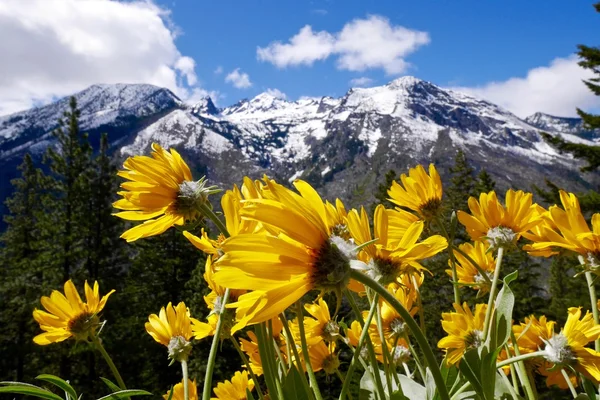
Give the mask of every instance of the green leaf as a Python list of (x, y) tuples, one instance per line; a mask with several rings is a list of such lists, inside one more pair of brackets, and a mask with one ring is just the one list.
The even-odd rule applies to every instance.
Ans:
[(597, 387), (588, 379), (584, 377), (583, 380), (583, 387), (585, 392), (591, 400), (592, 399), (597, 399), (596, 391)]
[(306, 388), (302, 381), (302, 377), (299, 372), (296, 366), (293, 364), (285, 378), (283, 387), (282, 388), (284, 397), (286, 398), (309, 399), (311, 394), (306, 392)]
[(479, 353), (477, 349), (471, 349), (464, 354), (462, 359), (458, 366), (460, 371), (463, 375), (471, 384), (471, 385), (476, 392), (478, 394), (483, 398), (485, 398), (484, 391), (482, 383), (480, 379), (481, 367), (481, 361), (479, 357)]
[(398, 374), (404, 395), (405, 398), (409, 400), (422, 400), (428, 397), (428, 393), (427, 395), (428, 389), (416, 382), (412, 379), (402, 374)]
[(61, 378), (54, 375), (46, 374), (41, 374), (34, 379), (36, 379), (44, 381), (52, 384), (58, 387), (64, 391), (73, 400), (77, 400), (78, 396), (74, 388), (67, 382)]
[[(255, 399), (252, 394), (248, 388), (246, 388), (246, 400), (255, 400)], [(171, 400), (170, 397), (169, 400)]]
[(436, 392), (437, 392), (436, 387), (435, 380), (434, 382), (433, 376), (429, 367), (427, 367), (426, 370), (426, 377), (425, 381), (426, 393), (426, 399), (429, 400), (433, 400)]
[(362, 377), (360, 381), (359, 393), (358, 400), (378, 400), (377, 393), (376, 385), (375, 385), (373, 377), (370, 371), (366, 370)]
[(13, 385), (7, 386), (0, 387), (0, 393), (9, 393), (29, 395), (32, 396), (50, 400), (64, 400), (63, 398), (51, 392), (33, 385)]
[(172, 387), (170, 388), (167, 400), (172, 400), (172, 399), (174, 392), (174, 386), (170, 386)]
[(518, 277), (518, 271), (515, 271), (504, 278), (504, 284), (497, 296), (495, 304), (496, 309), (495, 312), (496, 321), (495, 326), (495, 341), (490, 341), (490, 352), (502, 347), (508, 341), (512, 327), (512, 315), (515, 302), (515, 298), (513, 292), (508, 285)]
[(121, 390), (117, 392), (112, 393), (106, 396), (100, 398), (97, 400), (117, 399), (121, 399), (135, 396), (152, 395), (152, 393), (142, 390), (132, 389), (129, 389), (125, 390)]
[(110, 388), (113, 392), (117, 392), (121, 390), (122, 389), (110, 380), (106, 378), (102, 377), (99, 378), (108, 386), (109, 390)]

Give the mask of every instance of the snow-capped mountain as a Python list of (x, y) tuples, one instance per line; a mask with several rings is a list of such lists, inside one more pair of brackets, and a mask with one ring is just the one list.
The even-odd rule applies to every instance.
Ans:
[[(593, 176), (583, 176), (577, 171), (578, 166), (569, 155), (559, 154), (540, 137), (540, 130), (561, 135), (568, 140), (591, 144), (600, 142), (600, 134), (578, 130), (576, 121), (538, 113), (525, 121), (489, 102), (464, 94), (445, 89), (413, 77), (403, 77), (379, 87), (351, 89), (341, 98), (321, 97), (290, 101), (265, 93), (219, 110), (209, 97), (191, 106), (185, 105), (168, 90), (148, 85), (95, 85), (75, 95), (81, 110), (82, 129), (89, 132), (92, 139), (107, 130), (116, 155), (121, 157), (147, 153), (152, 142), (157, 142), (166, 147), (174, 147), (183, 152), (198, 174), (206, 174), (210, 180), (226, 185), (238, 182), (244, 174), (259, 177), (264, 172), (284, 182), (302, 177), (318, 187), (327, 198), (341, 197), (352, 204), (369, 201), (382, 176), (391, 169), (401, 173), (418, 163), (436, 162), (442, 171), (452, 164), (457, 149), (462, 149), (477, 170), (485, 167), (497, 181), (500, 189), (508, 187), (530, 188), (531, 183), (541, 184), (546, 176), (571, 190), (580, 190), (595, 184)], [(50, 105), (0, 118), (0, 163), (4, 172), (26, 151), (38, 151), (51, 143), (50, 132), (69, 103), (67, 98)]]

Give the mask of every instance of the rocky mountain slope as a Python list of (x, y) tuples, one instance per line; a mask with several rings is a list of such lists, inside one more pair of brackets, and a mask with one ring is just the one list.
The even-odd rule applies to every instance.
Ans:
[[(351, 89), (342, 97), (305, 98), (292, 102), (265, 93), (220, 110), (207, 97), (194, 106), (184, 105), (171, 91), (149, 85), (95, 85), (75, 95), (81, 110), (82, 129), (89, 132), (93, 142), (103, 132), (108, 132), (116, 157), (147, 153), (152, 142), (179, 149), (193, 166), (198, 176), (205, 174), (213, 181), (229, 186), (248, 174), (258, 179), (264, 172), (284, 182), (302, 177), (318, 187), (327, 198), (340, 197), (354, 205), (372, 200), (372, 194), (386, 172), (391, 169), (401, 173), (418, 163), (435, 162), (443, 172), (452, 162), (457, 149), (462, 149), (476, 169), (486, 168), (497, 181), (501, 190), (510, 186), (528, 189), (532, 183), (541, 184), (546, 176), (570, 190), (583, 190), (597, 183), (593, 175), (580, 175), (577, 164), (570, 156), (559, 154), (541, 139), (540, 130), (562, 135), (567, 140), (591, 144), (600, 142), (600, 133), (581, 130), (580, 120), (554, 117), (538, 113), (524, 120), (491, 103), (411, 77), (402, 77), (380, 87)], [(2, 173), (1, 197), (5, 197), (8, 189), (7, 180), (15, 174), (15, 168), (25, 151), (38, 154), (52, 142), (50, 132), (69, 103), (67, 98), (50, 105), (0, 118), (0, 166)]]

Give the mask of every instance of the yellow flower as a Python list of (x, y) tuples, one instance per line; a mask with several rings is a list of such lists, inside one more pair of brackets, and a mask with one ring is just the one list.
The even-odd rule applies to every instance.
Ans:
[[(217, 284), (214, 279), (215, 269), (212, 260), (212, 256), (208, 255), (205, 266), (205, 272), (203, 276), (211, 291), (208, 295), (204, 296), (204, 299), (209, 309), (214, 310), (211, 312), (216, 312), (220, 313), (222, 311), (222, 301), (226, 288), (223, 287)], [(235, 302), (243, 294), (247, 292), (244, 290), (231, 289), (230, 292), (228, 302)]]
[(560, 196), (563, 207), (555, 206), (550, 207), (546, 216), (547, 221), (543, 232), (528, 238), (536, 242), (525, 248), (547, 257), (557, 252), (552, 250), (557, 247), (566, 249), (582, 255), (590, 268), (595, 269), (600, 267), (600, 212), (592, 215), (592, 229), (591, 231), (581, 212), (579, 202), (574, 194), (560, 191)]
[[(585, 346), (589, 343), (594, 341), (600, 337), (600, 325), (596, 325), (594, 321), (591, 313), (587, 312), (585, 316), (581, 319), (581, 308), (572, 307), (568, 309), (569, 314), (565, 325), (559, 334), (555, 334), (547, 341), (544, 350), (546, 360), (550, 363), (560, 368), (569, 367), (582, 374), (597, 384), (600, 380), (600, 353)], [(548, 379), (552, 382), (558, 384), (557, 377), (550, 375)]]
[(554, 334), (555, 321), (549, 321), (546, 316), (541, 316), (539, 319), (532, 315), (525, 318), (524, 322), (519, 325), (514, 325), (512, 329), (516, 339), (519, 350), (522, 354), (535, 352), (544, 346), (544, 342), (547, 342)]
[[(340, 365), (340, 362), (335, 351), (336, 347), (334, 342), (327, 344), (322, 341), (315, 344), (309, 345), (308, 349), (311, 366), (314, 372), (322, 370), (329, 374), (334, 374)], [(304, 367), (305, 363), (300, 364)]]
[(174, 308), (170, 301), (166, 307), (161, 308), (159, 315), (151, 314), (148, 321), (145, 325), (146, 331), (159, 343), (167, 347), (169, 352), (169, 357), (177, 360), (186, 359), (191, 351), (191, 344), (189, 341), (193, 334), (192, 329), (192, 322), (190, 318), (189, 311), (184, 302), (181, 302)]
[(262, 322), (275, 317), (312, 289), (327, 290), (340, 290), (347, 285), (349, 274), (349, 258), (339, 237), (332, 237), (332, 228), (328, 223), (325, 205), (316, 191), (306, 182), (296, 180), (294, 184), (300, 195), (270, 180), (266, 179), (266, 188), (261, 192), (265, 198), (247, 201), (240, 212), (242, 218), (262, 222), (271, 233), (253, 234), (241, 234), (228, 238), (221, 246), (225, 254), (215, 262), (216, 271), (214, 279), (217, 284), (234, 289), (245, 289), (254, 291), (239, 297), (238, 301), (227, 306), (236, 308), (237, 324), (233, 327), (232, 333), (246, 325)]
[(402, 173), (401, 178), (402, 186), (394, 181), (388, 192), (391, 202), (401, 207), (405, 207), (416, 212), (425, 220), (429, 220), (438, 215), (441, 210), (442, 200), (442, 186), (441, 179), (434, 165), (430, 163), (429, 170), (429, 176), (422, 165), (410, 169), (408, 176)]
[[(304, 325), (307, 342), (310, 344), (314, 344), (324, 340), (328, 342), (332, 342), (337, 340), (339, 336), (339, 327), (337, 323), (331, 319), (331, 317), (327, 303), (321, 298), (320, 298), (316, 304), (309, 304), (305, 305), (305, 308), (312, 317), (304, 317)], [(299, 343), (300, 341), (299, 325), (297, 319), (289, 324), (295, 340)]]
[[(456, 270), (459, 284), (469, 286), (476, 290), (480, 290), (481, 294), (489, 292), (490, 288), (485, 279), (467, 258), (455, 250), (454, 254), (456, 265)], [(466, 254), (486, 273), (488, 278), (492, 279), (495, 268), (496, 261), (491, 251), (489, 251), (489, 244), (482, 242), (474, 242), (474, 245), (467, 243), (460, 245), (459, 249)], [(452, 277), (452, 270), (449, 269), (445, 271)], [(451, 261), (447, 262), (451, 267)]]
[(442, 328), (448, 335), (440, 340), (438, 343), (439, 348), (446, 350), (446, 362), (451, 365), (457, 364), (461, 359), (464, 353), (472, 348), (477, 348), (483, 344), (483, 336), (484, 322), (487, 304), (476, 304), (474, 314), (471, 310), (466, 302), (461, 305), (455, 303), (454, 308), (456, 312), (442, 313)]
[(214, 388), (214, 392), (217, 397), (210, 398), (212, 400), (245, 400), (247, 397), (246, 392), (247, 390), (252, 391), (255, 384), (252, 379), (248, 379), (248, 372), (246, 371), (241, 372), (237, 371), (232, 378), (231, 381), (227, 381), (220, 383), (218, 383), (216, 388)]
[(473, 197), (469, 198), (468, 205), (472, 215), (458, 210), (458, 219), (464, 225), (472, 240), (477, 241), (487, 239), (491, 246), (495, 248), (508, 245), (517, 241), (521, 235), (536, 226), (541, 220), (536, 210), (537, 206), (532, 204), (532, 194), (509, 189), (506, 194), (506, 206), (501, 205), (494, 191), (480, 194), (479, 201)]
[(254, 332), (248, 330), (247, 334), (250, 339), (251, 340), (247, 340), (243, 338), (240, 338), (240, 345), (241, 349), (245, 352), (248, 357), (251, 368), (255, 375), (259, 376), (263, 374), (262, 362), (260, 356), (259, 349), (258, 340)]
[(47, 311), (35, 309), (32, 315), (41, 328), (45, 332), (34, 337), (34, 342), (39, 345), (46, 345), (60, 342), (72, 337), (78, 340), (86, 340), (91, 336), (95, 335), (95, 331), (100, 322), (98, 315), (104, 308), (109, 296), (116, 291), (112, 290), (100, 299), (98, 282), (94, 282), (93, 291), (86, 281), (84, 285), (86, 300), (86, 304), (82, 301), (72, 281), (68, 280), (64, 285), (64, 295), (58, 291), (53, 291), (49, 297), (43, 296), (40, 303)]
[(432, 236), (418, 243), (418, 241), (424, 228), (424, 221), (412, 222), (401, 237), (392, 237), (388, 229), (389, 223), (389, 212), (380, 204), (375, 210), (373, 223), (374, 229), (374, 235), (372, 236), (366, 211), (362, 208), (360, 214), (355, 210), (350, 211), (347, 218), (349, 230), (356, 244), (361, 245), (377, 238), (376, 242), (366, 245), (357, 257), (366, 264), (362, 267), (372, 278), (380, 280), (384, 285), (393, 282), (402, 274), (419, 274), (424, 268), (418, 261), (432, 256), (447, 248), (447, 240), (441, 236), (437, 235)]
[(124, 232), (121, 236), (129, 242), (142, 238), (160, 234), (175, 225), (183, 225), (186, 220), (194, 219), (199, 213), (198, 206), (207, 202), (208, 195), (219, 191), (212, 187), (206, 187), (204, 179), (193, 181), (190, 169), (177, 152), (172, 148), (169, 153), (157, 144), (152, 143), (152, 157), (138, 156), (128, 158), (124, 164), (125, 170), (119, 171), (118, 175), (128, 180), (120, 185), (125, 190), (117, 193), (123, 197), (112, 205), (117, 209), (125, 210), (114, 215), (127, 220), (146, 222)]
[[(173, 389), (172, 400), (184, 400), (185, 396), (184, 395), (184, 385), (183, 381), (174, 386)], [(197, 386), (195, 380), (193, 381), (188, 379), (189, 400), (198, 400)], [(163, 395), (164, 400), (168, 400), (170, 392)]]
[(346, 222), (347, 212), (345, 207), (343, 203), (340, 199), (336, 199), (335, 206), (328, 201), (326, 201), (326, 210), (328, 225), (332, 227), (332, 233), (335, 235), (340, 237), (345, 240), (350, 240), (350, 234), (348, 230)]
[[(407, 328), (402, 318), (398, 312), (386, 302), (381, 299), (381, 318), (383, 334), (385, 339), (390, 345), (408, 333)], [(404, 287), (393, 283), (388, 285), (387, 289), (404, 307), (413, 316), (417, 313), (418, 307), (414, 304), (417, 299), (417, 292), (409, 287)], [(377, 321), (373, 318), (370, 328), (376, 335), (378, 331)]]

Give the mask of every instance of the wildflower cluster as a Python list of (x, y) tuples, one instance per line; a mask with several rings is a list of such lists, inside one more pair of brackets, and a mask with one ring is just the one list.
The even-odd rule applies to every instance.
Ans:
[[(204, 299), (210, 314), (202, 320), (193, 317), (184, 302), (169, 304), (147, 318), (145, 329), (164, 348), (171, 363), (180, 363), (183, 377), (164, 399), (219, 399), (274, 399), (297, 398), (322, 399), (316, 374), (325, 374), (330, 381), (339, 379), (339, 399), (352, 398), (350, 381), (357, 367), (364, 370), (361, 387), (375, 398), (426, 398), (426, 392), (441, 398), (493, 398), (499, 395), (515, 398), (537, 399), (532, 378), (536, 373), (546, 378), (547, 385), (568, 388), (577, 397), (577, 387), (596, 388), (600, 381), (600, 328), (594, 286), (590, 285), (593, 315), (581, 307), (567, 309), (567, 323), (560, 329), (545, 317), (532, 315), (521, 322), (512, 321), (514, 298), (510, 287), (514, 274), (501, 278), (502, 258), (507, 251), (525, 251), (534, 256), (549, 257), (563, 250), (579, 254), (582, 272), (589, 279), (600, 274), (600, 214), (593, 215), (591, 230), (581, 213), (576, 196), (561, 191), (561, 204), (546, 209), (534, 203), (532, 194), (509, 189), (502, 204), (494, 190), (469, 199), (469, 213), (460, 211), (456, 215), (473, 242), (457, 244), (443, 226), (442, 183), (435, 166), (413, 168), (389, 188), (388, 195), (395, 208), (376, 207), (372, 216), (364, 208), (348, 209), (340, 199), (326, 202), (308, 182), (295, 180), (291, 189), (265, 176), (261, 181), (248, 178), (221, 196), (222, 219), (213, 211), (209, 196), (219, 191), (202, 180), (193, 181), (191, 171), (175, 150), (166, 151), (154, 143), (152, 157), (130, 157), (125, 163), (122, 199), (115, 203), (120, 218), (143, 222), (122, 234), (129, 241), (160, 234), (177, 225), (185, 237), (207, 256), (204, 279), (211, 292)], [(44, 332), (34, 339), (40, 345), (72, 338), (99, 343), (100, 314), (111, 292), (100, 299), (98, 285), (85, 285), (87, 303), (82, 302), (72, 282), (65, 283), (65, 295), (55, 292), (41, 300), (47, 312), (36, 310), (34, 316)], [(424, 334), (424, 303), (420, 290), (431, 278), (424, 261), (446, 250), (451, 254), (447, 273), (454, 291), (454, 302), (441, 317), (444, 336), (437, 345), (446, 354), (441, 367)], [(212, 373), (221, 340), (229, 340), (239, 353), (239, 369), (230, 380), (212, 386)], [(201, 390), (188, 375), (187, 365), (197, 341), (214, 337)], [(477, 291), (476, 304), (460, 301), (463, 291)], [(210, 236), (208, 219), (221, 231)]]

